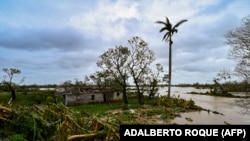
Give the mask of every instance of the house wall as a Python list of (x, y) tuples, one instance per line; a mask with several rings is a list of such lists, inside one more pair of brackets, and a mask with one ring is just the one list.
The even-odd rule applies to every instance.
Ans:
[(113, 100), (122, 100), (122, 93), (120, 92), (114, 92), (113, 95)]
[(104, 97), (102, 93), (93, 93), (87, 94), (89, 93), (85, 94), (87, 93), (83, 94), (67, 94), (65, 95), (64, 104), (67, 105), (81, 104), (85, 103), (89, 103), (102, 102), (104, 101)]

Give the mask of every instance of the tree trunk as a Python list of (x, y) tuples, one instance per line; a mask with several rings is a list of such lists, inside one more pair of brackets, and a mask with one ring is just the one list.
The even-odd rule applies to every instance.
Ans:
[(123, 90), (123, 100), (126, 107), (128, 104), (128, 100), (126, 91), (127, 85), (126, 84), (126, 80), (124, 77), (123, 82), (122, 88)]
[(126, 88), (123, 88), (123, 98), (124, 104), (128, 104), (128, 100), (126, 92)]
[(221, 84), (216, 80), (214, 80), (215, 84), (219, 87), (221, 93), (224, 93), (225, 91), (225, 90)]
[(136, 78), (133, 76), (136, 87), (138, 96), (138, 102), (141, 106), (142, 105), (144, 104), (144, 100), (143, 95), (140, 90), (140, 87), (138, 83)]
[(156, 92), (157, 88), (156, 90), (157, 83), (158, 83), (156, 79), (155, 78), (151, 84), (150, 89), (149, 98), (151, 99), (155, 96)]
[(170, 97), (171, 91), (171, 81), (172, 77), (171, 79), (172, 75), (171, 77), (172, 73), (172, 41), (170, 37), (169, 46), (169, 76), (168, 91), (168, 97)]
[(138, 103), (141, 105), (145, 104), (144, 103), (144, 101), (143, 98), (144, 100), (143, 95), (141, 92), (138, 84), (136, 83), (137, 90), (138, 96)]
[(127, 110), (128, 108), (128, 100), (126, 92), (126, 86), (123, 86), (123, 103), (122, 108), (123, 110)]
[(15, 89), (11, 87), (11, 93), (13, 102), (16, 98), (16, 94)]
[(12, 101), (16, 100), (16, 93), (15, 89), (11, 84), (7, 83), (6, 83), (10, 90), (11, 91)]

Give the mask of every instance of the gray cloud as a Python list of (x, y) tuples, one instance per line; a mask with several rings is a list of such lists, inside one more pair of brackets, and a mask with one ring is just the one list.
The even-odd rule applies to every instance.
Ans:
[(178, 33), (174, 35), (173, 54), (173, 83), (191, 82), (205, 82), (210, 79), (221, 69), (234, 67), (232, 61), (226, 59), (229, 48), (224, 43), (224, 35), (227, 31), (236, 27), (240, 22), (243, 15), (250, 12), (248, 7), (246, 7), (247, 0), (237, 1), (216, 0), (206, 1), (181, 0), (171, 1), (113, 1), (73, 1), (62, 0), (48, 1), (46, 0), (37, 2), (27, 1), (18, 2), (8, 1), (1, 2), (0, 9), (0, 65), (6, 67), (17, 67), (21, 69), (23, 73), (27, 78), (26, 83), (57, 83), (62, 81), (76, 78), (83, 79), (84, 75), (93, 73), (97, 70), (96, 63), (99, 56), (109, 48), (113, 48), (117, 45), (127, 45), (127, 41), (133, 36), (139, 36), (147, 42), (156, 55), (156, 63), (161, 63), (167, 73), (168, 63), (168, 43), (161, 41), (163, 33), (159, 33), (160, 25), (155, 24), (155, 20), (163, 20), (167, 15), (173, 23), (184, 18), (189, 20), (179, 27)]
[(71, 27), (64, 27), (60, 28), (54, 27), (40, 28), (32, 27), (34, 28), (22, 27), (2, 27), (0, 30), (0, 36), (1, 34), (0, 43), (0, 47), (2, 47), (10, 49), (16, 49), (34, 51), (53, 49), (64, 50), (73, 50), (81, 48), (87, 45), (87, 42), (82, 34), (75, 29)]

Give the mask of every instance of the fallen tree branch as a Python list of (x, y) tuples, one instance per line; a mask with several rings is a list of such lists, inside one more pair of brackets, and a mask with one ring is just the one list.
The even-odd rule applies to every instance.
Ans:
[(97, 135), (96, 133), (91, 133), (93, 134), (87, 134), (77, 135), (73, 135), (68, 137), (67, 140), (68, 141), (76, 139), (80, 139), (85, 138), (93, 137)]
[(113, 132), (113, 133), (116, 137), (117, 138), (120, 140), (120, 136), (114, 128), (108, 124), (103, 122), (104, 121), (99, 120), (98, 118), (94, 116), (94, 119), (99, 123), (106, 127)]
[(7, 107), (5, 107), (1, 105), (0, 106), (0, 110), (4, 111), (2, 112), (9, 111), (7, 112), (12, 112), (12, 109)]

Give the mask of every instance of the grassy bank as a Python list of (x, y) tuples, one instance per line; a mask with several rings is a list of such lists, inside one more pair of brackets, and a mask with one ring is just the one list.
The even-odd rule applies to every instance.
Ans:
[[(84, 105), (66, 106), (59, 100), (56, 104), (54, 100), (48, 100), (48, 97), (53, 97), (53, 93), (48, 91), (40, 92), (27, 93), (26, 95), (18, 93), (16, 100), (10, 108), (7, 103), (10, 97), (10, 93), (1, 93), (0, 96), (0, 119), (0, 139), (4, 140), (15, 140), (26, 141), (30, 140), (53, 141), (60, 141), (80, 139), (91, 140), (119, 140), (119, 125), (124, 124), (158, 124), (159, 120), (164, 121), (164, 124), (168, 124), (167, 120), (175, 118), (179, 113), (194, 110), (202, 110), (202, 108), (195, 105), (194, 101), (190, 100), (186, 100), (179, 98), (174, 98), (162, 97), (151, 99), (145, 97), (145, 105), (139, 105), (136, 97), (129, 98), (128, 110), (121, 109), (123, 105), (122, 101), (107, 103), (83, 104)], [(37, 97), (41, 98), (38, 101)]]

